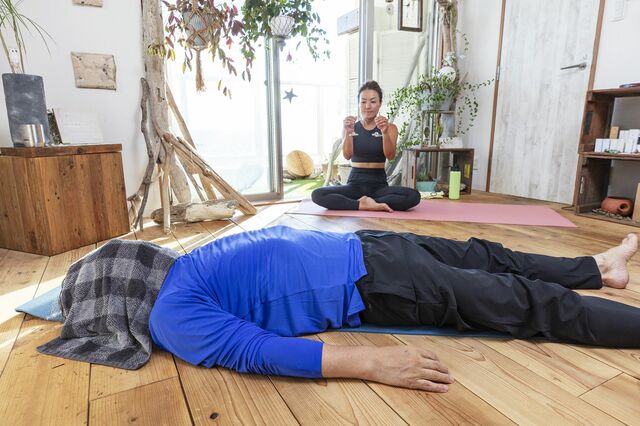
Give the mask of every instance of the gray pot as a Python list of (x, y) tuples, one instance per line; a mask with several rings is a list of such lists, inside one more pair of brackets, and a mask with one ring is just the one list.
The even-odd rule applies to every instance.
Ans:
[(2, 80), (3, 84), (11, 137), (14, 146), (23, 146), (20, 126), (26, 124), (41, 124), (44, 128), (45, 145), (49, 145), (51, 141), (49, 126), (47, 115), (43, 80), (41, 76), (12, 73), (2, 74)]

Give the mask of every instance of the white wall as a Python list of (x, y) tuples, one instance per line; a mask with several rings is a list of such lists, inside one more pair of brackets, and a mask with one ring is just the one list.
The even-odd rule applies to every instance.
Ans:
[[(458, 29), (467, 35), (469, 42), (469, 49), (459, 61), (459, 69), (461, 77), (465, 75), (468, 82), (475, 83), (494, 78), (497, 64), (501, 9), (501, 0), (461, 0), (459, 5)], [(491, 86), (481, 88), (477, 93), (479, 109), (474, 126), (465, 134), (461, 136), (464, 146), (468, 148), (474, 148), (474, 156), (475, 160), (473, 182), (473, 188), (485, 190), (487, 176), (492, 114), (495, 82)], [(458, 42), (459, 49), (463, 48), (463, 40), (459, 35)]]
[[(123, 144), (122, 154), (127, 195), (136, 191), (142, 179), (147, 161), (146, 147), (140, 131), (140, 77), (144, 75), (141, 27), (141, 10), (139, 1), (105, 1), (102, 8), (72, 5), (71, 0), (56, 1), (46, 0), (25, 0), (18, 6), (21, 12), (45, 28), (54, 41), (49, 43), (50, 55), (40, 40), (25, 33), (28, 55), (25, 67), (27, 73), (43, 76), (48, 109), (54, 107), (75, 111), (91, 111), (98, 114), (105, 142)], [(71, 51), (89, 53), (114, 54), (117, 73), (116, 77), (117, 91), (76, 88), (70, 55)], [(0, 100), (0, 146), (11, 146), (5, 102)], [(1, 55), (0, 72), (11, 72), (5, 57)], [(158, 204), (152, 199), (150, 209)]]
[(597, 66), (594, 84), (594, 89), (600, 89), (613, 88), (625, 83), (640, 82), (640, 57), (638, 51), (640, 36), (640, 0), (622, 0), (625, 6), (624, 19), (617, 21), (612, 21), (614, 7), (619, 0), (606, 0), (605, 11), (600, 40)]

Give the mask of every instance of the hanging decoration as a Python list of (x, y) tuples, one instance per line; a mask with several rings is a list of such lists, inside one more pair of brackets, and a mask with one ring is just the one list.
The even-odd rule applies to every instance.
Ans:
[(287, 100), (288, 100), (290, 104), (294, 97), (298, 97), (298, 95), (294, 94), (293, 89), (292, 89), (288, 91), (285, 91), (285, 95), (282, 99)]

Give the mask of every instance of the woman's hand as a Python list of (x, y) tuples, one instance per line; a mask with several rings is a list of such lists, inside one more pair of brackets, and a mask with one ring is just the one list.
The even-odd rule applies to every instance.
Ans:
[(356, 121), (356, 117), (352, 116), (347, 116), (343, 121), (343, 126), (344, 130), (348, 133), (353, 133)]
[(374, 118), (374, 121), (376, 125), (383, 133), (387, 133), (389, 129), (389, 123), (387, 118), (383, 116), (378, 116)]

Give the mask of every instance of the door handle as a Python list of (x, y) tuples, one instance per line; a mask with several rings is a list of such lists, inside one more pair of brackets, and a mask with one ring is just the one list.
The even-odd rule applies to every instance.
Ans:
[(586, 68), (587, 67), (587, 63), (586, 62), (582, 62), (580, 63), (560, 68), (560, 70), (565, 70), (569, 69), (578, 68), (582, 70)]

